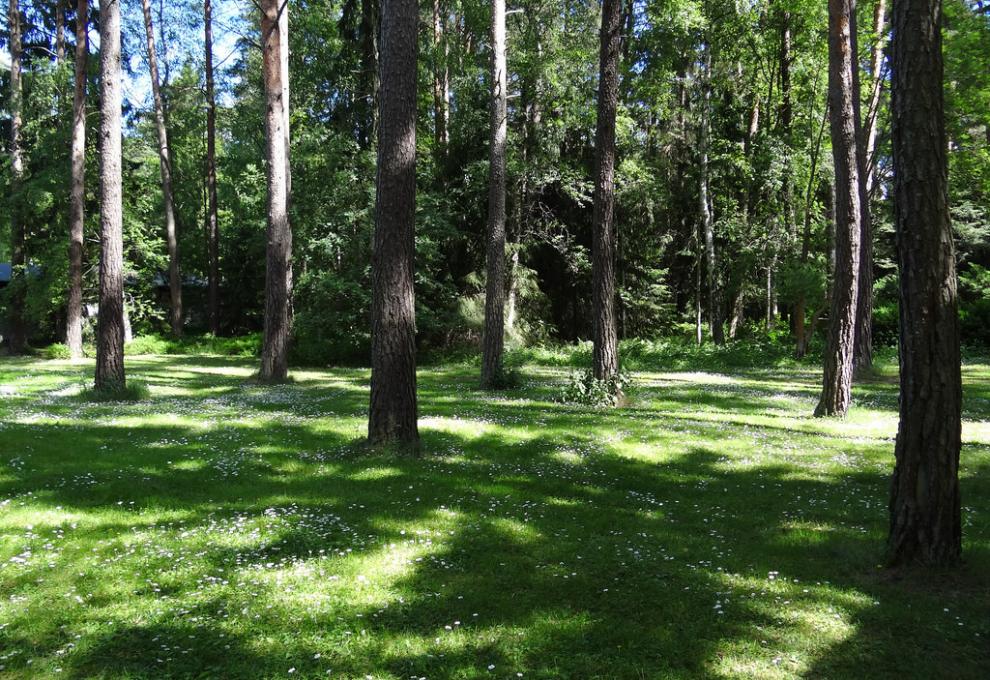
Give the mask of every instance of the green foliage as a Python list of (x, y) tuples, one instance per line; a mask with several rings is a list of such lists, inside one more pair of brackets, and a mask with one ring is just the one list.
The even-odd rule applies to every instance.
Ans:
[(603, 379), (597, 379), (591, 369), (571, 373), (567, 382), (560, 391), (560, 400), (566, 403), (582, 404), (598, 408), (609, 408), (618, 406), (623, 402), (625, 395), (624, 389), (630, 384), (631, 380), (627, 374), (620, 372), (614, 376)]
[(127, 381), (125, 386), (98, 389), (94, 387), (84, 389), (80, 394), (80, 399), (85, 402), (97, 403), (114, 402), (139, 402), (148, 400), (152, 394), (146, 382), (132, 379)]
[(60, 343), (55, 343), (46, 347), (41, 350), (41, 356), (49, 360), (64, 360), (71, 359), (72, 357), (70, 348), (66, 344)]
[(153, 334), (137, 336), (125, 346), (125, 354), (134, 356), (147, 355), (208, 355), (250, 358), (260, 356), (261, 337), (259, 333), (233, 337), (218, 337), (208, 334), (203, 335), (185, 336), (180, 339)]

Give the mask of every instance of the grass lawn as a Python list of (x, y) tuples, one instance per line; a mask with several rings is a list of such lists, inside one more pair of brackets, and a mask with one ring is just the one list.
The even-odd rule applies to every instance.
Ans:
[(966, 364), (962, 477), (966, 564), (947, 573), (892, 573), (881, 568), (898, 394), (893, 365), (883, 365), (877, 380), (857, 388), (853, 413), (845, 422), (812, 419), (819, 375), (811, 368), (733, 369), (729, 372), (638, 372), (629, 408), (607, 412), (553, 402), (566, 371), (529, 365), (524, 387), (493, 397), (477, 391), (475, 369), (466, 366), (420, 370), (420, 404), (424, 457), (416, 460), (369, 454), (358, 444), (366, 429), (367, 370), (294, 371), (295, 384), (271, 388), (252, 385), (250, 360), (199, 356), (129, 358), (129, 378), (147, 382), (149, 398), (135, 403), (89, 403), (78, 395), (92, 375), (92, 363), (0, 359), (0, 678), (153, 678), (168, 677), (287, 678), (786, 678), (990, 678), (990, 365)]

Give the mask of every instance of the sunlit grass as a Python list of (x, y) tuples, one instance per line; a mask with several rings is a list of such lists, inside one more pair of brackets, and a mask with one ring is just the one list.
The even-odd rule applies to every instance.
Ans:
[(135, 402), (95, 403), (81, 397), (93, 366), (69, 361), (4, 360), (0, 371), (0, 678), (315, 677), (378, 678), (985, 677), (990, 653), (990, 365), (967, 364), (962, 468), (966, 564), (956, 572), (926, 575), (880, 569), (896, 416), (896, 366), (882, 363), (874, 380), (856, 387), (855, 408), (846, 421), (813, 419), (819, 377), (808, 365), (638, 372), (628, 408), (602, 411), (557, 402), (568, 368), (525, 366), (523, 386), (493, 396), (477, 390), (475, 368), (425, 368), (419, 374), (423, 459), (391, 458), (364, 448), (368, 371), (360, 369), (299, 370), (292, 383), (269, 388), (253, 383), (254, 363), (233, 357), (146, 357), (129, 360), (128, 375), (149, 385), (149, 395)]

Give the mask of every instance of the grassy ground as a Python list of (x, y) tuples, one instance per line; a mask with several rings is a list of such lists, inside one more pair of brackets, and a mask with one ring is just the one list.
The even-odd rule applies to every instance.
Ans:
[(268, 389), (250, 384), (250, 360), (202, 356), (131, 358), (129, 376), (147, 382), (151, 396), (134, 404), (89, 403), (77, 395), (91, 376), (91, 364), (7, 359), (0, 362), (0, 676), (7, 678), (259, 677), (444, 678), (915, 677), (986, 678), (990, 654), (990, 366), (967, 364), (962, 464), (966, 565), (948, 574), (891, 573), (880, 568), (896, 415), (896, 384), (889, 364), (871, 384), (858, 387), (854, 413), (844, 422), (811, 419), (818, 375), (801, 367), (637, 374), (631, 407), (606, 413), (552, 401), (564, 370), (529, 366), (526, 386), (494, 398), (478, 392), (473, 368), (426, 369), (420, 373), (423, 460), (370, 455), (357, 444), (364, 432), (368, 373), (362, 370), (298, 371), (295, 384)]

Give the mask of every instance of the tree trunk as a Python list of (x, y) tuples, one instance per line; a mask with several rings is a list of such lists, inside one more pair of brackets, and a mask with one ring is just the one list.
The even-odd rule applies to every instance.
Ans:
[[(278, 10), (279, 24), (278, 32), (279, 36), (279, 58), (280, 78), (282, 89), (282, 104), (283, 124), (282, 128), (284, 139), (285, 161), (286, 207), (287, 213), (291, 208), (292, 202), (291, 159), (290, 108), (289, 38), (289, 0), (281, 0)], [(290, 316), (291, 318), (291, 282), (292, 272), (290, 267), (288, 274), (289, 278), (289, 294)]]
[(287, 379), (288, 363), (288, 347), (291, 330), (290, 298), (292, 280), (291, 276), (292, 236), (288, 214), (288, 188), (284, 101), (285, 89), (282, 82), (282, 71), (279, 0), (264, 0), (262, 4), (261, 27), (263, 50), (262, 72), (266, 102), (265, 121), (266, 128), (268, 203), (264, 328), (261, 364), (259, 379), (265, 382), (279, 382)]
[(395, 443), (415, 447), (419, 439), (417, 424), (414, 263), (415, 243), (417, 63), (418, 8), (416, 0), (384, 0), (382, 15), (381, 83), (376, 212), (372, 259), (372, 373), (368, 438), (372, 445)]
[[(825, 128), (828, 121), (828, 105), (821, 121), (812, 156), (805, 202), (804, 219), (801, 252), (801, 266), (807, 266), (811, 245), (812, 215), (811, 211), (817, 175), (818, 160), (820, 155)], [(806, 313), (807, 299), (806, 294), (802, 291), (795, 306), (794, 314), (795, 318), (796, 344), (795, 356), (800, 359), (805, 356), (813, 334), (813, 330), (817, 323), (817, 315), (812, 318), (812, 329), (809, 333), (806, 322)]]
[(85, 189), (86, 109), (87, 64), (88, 58), (88, 0), (78, 0), (76, 12), (75, 78), (74, 87), (71, 153), (70, 208), (69, 286), (67, 309), (66, 342), (73, 360), (83, 357), (82, 319)]
[(955, 258), (947, 195), (947, 148), (943, 105), (942, 0), (899, 0), (893, 4), (891, 62), (894, 221), (897, 237), (900, 280), (900, 414), (890, 506), (889, 560), (894, 564), (918, 563), (941, 566), (957, 563), (961, 556), (961, 517), (958, 472), (961, 441), (961, 377)]
[[(444, 38), (445, 20), (445, 11), (442, 5), (442, 0), (433, 0), (433, 29), (434, 71), (433, 75), (434, 115), (435, 141), (439, 157), (444, 158), (448, 141), (448, 111), (447, 100), (449, 85), (448, 81), (449, 75), (447, 64), (446, 42)], [(503, 55), (504, 53), (504, 28), (503, 30)]]
[(736, 339), (739, 329), (744, 325), (745, 299), (745, 282), (740, 282), (740, 285), (733, 300), (732, 313), (729, 325), (729, 339)]
[(504, 333), (506, 221), (506, 164), (507, 118), (506, 89), (507, 83), (506, 60), (505, 0), (492, 0), (492, 31), (490, 123), (490, 169), (485, 320), (481, 380), (483, 388), (494, 388), (501, 375)]
[(212, 0), (204, 0), (205, 65), (207, 116), (206, 115), (207, 135), (207, 161), (206, 165), (207, 201), (206, 224), (208, 271), (208, 320), (210, 332), (218, 336), (220, 332), (220, 299), (219, 238), (217, 184), (216, 165), (216, 104), (214, 82), (212, 20)]
[(169, 257), (169, 282), (171, 305), (170, 321), (172, 334), (177, 337), (181, 337), (183, 328), (182, 289), (178, 248), (169, 143), (161, 91), (150, 4), (150, 0), (142, 0), (150, 76), (154, 103), (159, 149), (161, 181), (164, 204), (166, 241)]
[(122, 97), (120, 0), (102, 0), (100, 19), (100, 86), (101, 92), (100, 153), (100, 227), (101, 253), (99, 277), (99, 300), (95, 386), (97, 390), (116, 391), (125, 388), (124, 350), (125, 334), (123, 288), (122, 185)]
[(722, 297), (719, 283), (718, 266), (714, 237), (713, 218), (709, 198), (708, 150), (710, 134), (711, 99), (711, 58), (709, 45), (705, 45), (702, 60), (703, 65), (702, 106), (699, 142), (700, 151), (699, 196), (706, 261), (706, 278), (710, 326), (712, 338), (717, 346), (725, 343), (722, 309)]
[(26, 347), (26, 331), (24, 313), (27, 280), (25, 247), (26, 231), (22, 216), (20, 191), (24, 172), (23, 150), (21, 144), (23, 93), (21, 74), (21, 24), (18, 0), (9, 0), (8, 16), (10, 34), (9, 47), (11, 60), (10, 73), (11, 96), (10, 103), (11, 208), (10, 212), (11, 232), (11, 280), (8, 287), (9, 328), (9, 349), (12, 354), (22, 354)]
[(59, 67), (64, 63), (66, 54), (65, 31), (65, 0), (56, 0), (55, 9), (56, 41), (56, 63)]
[(855, 12), (855, 0), (829, 0), (829, 100), (833, 154), (836, 179), (836, 262), (828, 339), (824, 360), (823, 387), (820, 400), (815, 412), (816, 416), (845, 416), (850, 405), (859, 272), (859, 249), (861, 213), (854, 76), (856, 65), (851, 32), (855, 25), (851, 18)]
[(593, 276), (594, 354), (593, 369), (596, 378), (602, 380), (614, 377), (618, 371), (618, 350), (615, 305), (616, 290), (615, 283), (616, 242), (614, 216), (614, 172), (616, 152), (616, 114), (618, 101), (620, 36), (622, 13), (622, 0), (603, 0), (600, 36), (600, 70), (596, 135), (596, 155), (592, 262)]
[[(872, 218), (870, 208), (870, 197), (872, 192), (874, 172), (873, 159), (877, 134), (877, 113), (882, 86), (881, 68), (883, 55), (885, 12), (885, 0), (878, 0), (875, 6), (873, 27), (875, 40), (871, 53), (871, 75), (873, 80), (866, 122), (861, 122), (859, 131), (860, 197), (862, 214), (859, 294), (857, 304), (857, 319), (854, 358), (854, 375), (860, 378), (868, 376), (872, 372), (873, 358), (872, 319), (873, 313), (873, 249)], [(860, 95), (858, 68), (856, 74), (856, 102), (859, 107)], [(854, 50), (857, 46), (855, 28), (853, 32)], [(857, 121), (862, 121), (860, 114), (857, 109)]]

